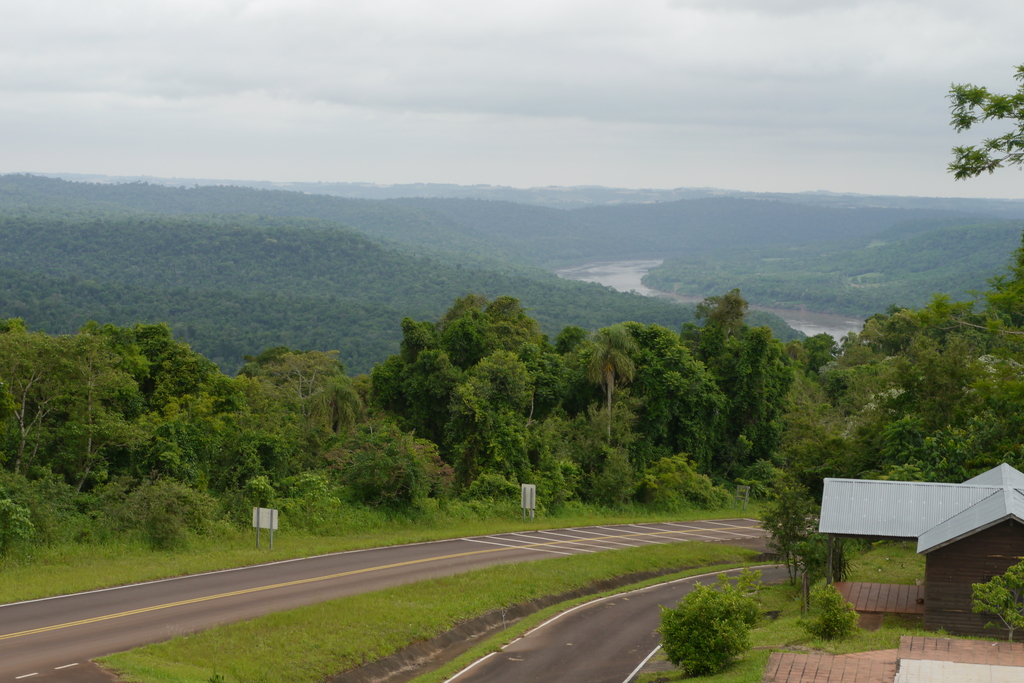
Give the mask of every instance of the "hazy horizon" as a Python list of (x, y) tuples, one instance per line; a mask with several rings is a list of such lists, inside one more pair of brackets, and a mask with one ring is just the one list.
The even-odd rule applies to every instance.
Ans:
[(521, 0), (515, 3), (389, 0), (181, 0), (159, 2), (43, 0), (31, 3), (2, 0), (5, 33), (0, 49), (0, 123), (4, 148), (0, 171), (175, 178), (270, 179), (274, 182), (427, 183), (516, 187), (737, 188), (751, 192), (827, 192), (919, 197), (1023, 198), (1024, 177), (1010, 169), (959, 183), (946, 171), (953, 147), (1004, 134), (1009, 127), (994, 121), (959, 136), (950, 126), (948, 91), (952, 83), (975, 83), (998, 93), (1015, 92), (1014, 68), (1024, 60), (1015, 41), (991, 39), (1024, 22), (1024, 4), (1016, 0), (980, 0), (969, 5), (951, 0), (678, 0)]

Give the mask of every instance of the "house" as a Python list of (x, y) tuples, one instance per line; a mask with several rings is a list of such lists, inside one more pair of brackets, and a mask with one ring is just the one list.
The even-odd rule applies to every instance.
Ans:
[(972, 584), (987, 581), (1024, 559), (1024, 474), (1009, 465), (1004, 464), (960, 484), (838, 479), (825, 478), (819, 532), (833, 536), (914, 541), (926, 560), (924, 614), (924, 627), (967, 635), (992, 635), (993, 631), (984, 627), (993, 617), (972, 612)]

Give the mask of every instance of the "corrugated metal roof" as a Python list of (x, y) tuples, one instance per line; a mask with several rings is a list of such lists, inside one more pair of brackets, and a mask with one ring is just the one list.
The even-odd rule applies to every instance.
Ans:
[(819, 529), (821, 533), (918, 539), (918, 553), (925, 553), (956, 541), (1009, 518), (1024, 522), (1024, 474), (1008, 465), (1003, 464), (961, 484), (840, 479), (825, 478)]
[(827, 478), (824, 482), (824, 491), (819, 530), (823, 533), (911, 538), (917, 538), (924, 532), (993, 494), (997, 489), (993, 487), (969, 486), (958, 484), (839, 479)]
[(926, 531), (919, 536), (917, 552), (926, 553), (950, 544), (1013, 517), (1024, 520), (1024, 491), (1007, 487), (995, 489), (993, 494), (951, 518)]
[(1024, 489), (1024, 474), (1007, 464), (1004, 463), (963, 483), (963, 485), (977, 485), (986, 486), (1009, 487), (1016, 489)]

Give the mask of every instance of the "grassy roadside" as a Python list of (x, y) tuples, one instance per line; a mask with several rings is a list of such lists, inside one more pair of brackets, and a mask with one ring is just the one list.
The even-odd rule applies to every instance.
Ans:
[(434, 637), (463, 621), (495, 609), (584, 587), (601, 580), (638, 572), (683, 566), (703, 567), (747, 562), (757, 553), (748, 550), (698, 542), (629, 548), (614, 552), (579, 555), (533, 562), (528, 573), (515, 565), (502, 565), (336, 600), (216, 628), (100, 659), (102, 664), (119, 672), (126, 681), (149, 683), (207, 683), (216, 670), (228, 682), (259, 681), (263, 683), (313, 683), (363, 663), (384, 657), (414, 642)]
[[(778, 619), (763, 618), (751, 632), (752, 649), (725, 671), (715, 676), (688, 677), (678, 670), (641, 674), (637, 683), (760, 683), (771, 651), (840, 654), (898, 648), (901, 635), (936, 636), (934, 632), (924, 631), (920, 620), (894, 615), (886, 615), (880, 630), (873, 632), (858, 630), (848, 639), (833, 642), (814, 639), (801, 626), (800, 601), (798, 588), (788, 584), (766, 587), (759, 594), (763, 612), (779, 611)], [(912, 544), (908, 548), (899, 543), (880, 543), (855, 559), (850, 580), (855, 581), (911, 584), (924, 577), (924, 558), (916, 553)], [(664, 656), (660, 651), (656, 658), (664, 660)]]
[(673, 513), (646, 513), (634, 510), (587, 513), (539, 518), (531, 523), (523, 523), (520, 519), (504, 517), (471, 520), (433, 517), (426, 520), (396, 520), (391, 526), (336, 536), (317, 536), (293, 532), (276, 533), (274, 551), (269, 551), (264, 540), (263, 549), (255, 550), (253, 531), (227, 532), (211, 538), (193, 539), (187, 548), (171, 551), (153, 551), (141, 543), (113, 542), (92, 545), (70, 544), (37, 549), (30, 555), (7, 559), (0, 563), (0, 604), (170, 577), (341, 551), (436, 540), (454, 537), (585, 525), (756, 517), (759, 509), (752, 504), (746, 511), (730, 508), (709, 511), (696, 510)]

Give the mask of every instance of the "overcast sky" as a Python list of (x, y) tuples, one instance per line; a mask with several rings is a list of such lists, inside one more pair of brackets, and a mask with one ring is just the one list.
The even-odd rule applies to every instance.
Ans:
[(983, 84), (998, 92), (1015, 91), (1014, 66), (1024, 62), (1024, 3), (1020, 0), (516, 0), (30, 0), (0, 0), (0, 172), (58, 172), (265, 180), (480, 183), (519, 186), (594, 184), (627, 187), (713, 187), (759, 191), (830, 191), (939, 196), (1024, 197), (1024, 173), (1009, 168), (985, 178), (955, 182), (946, 171), (951, 147), (1000, 134), (1010, 127), (996, 123), (959, 136), (948, 126), (950, 82)]

